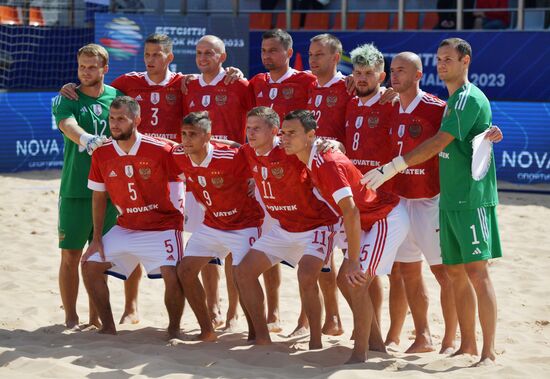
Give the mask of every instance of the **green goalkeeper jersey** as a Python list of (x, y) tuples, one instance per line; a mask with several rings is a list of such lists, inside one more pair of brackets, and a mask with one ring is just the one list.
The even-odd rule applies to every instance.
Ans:
[[(70, 118), (74, 118), (79, 126), (86, 132), (95, 135), (101, 135), (109, 137), (110, 133), (108, 119), (110, 103), (118, 96), (122, 96), (123, 93), (108, 85), (104, 85), (104, 90), (102, 94), (96, 98), (88, 96), (77, 89), (79, 100), (71, 100), (61, 96), (57, 96), (54, 100), (52, 110), (57, 126), (63, 120)], [(61, 179), (60, 196), (72, 198), (90, 198), (92, 193), (87, 186), (87, 180), (91, 163), (91, 156), (86, 152), (85, 148), (76, 144), (64, 135), (64, 162)]]
[(493, 152), (487, 174), (480, 180), (474, 180), (471, 172), (472, 158), (472, 139), (477, 135), (483, 132), (491, 126), (492, 115), (489, 101), (481, 90), (471, 83), (466, 83), (449, 98), (447, 104), (441, 124), (440, 130), (451, 134), (456, 138), (439, 154), (440, 170), (440, 210), (460, 210), (473, 209), (481, 207), (495, 206), (498, 202), (496, 179), (496, 172)]

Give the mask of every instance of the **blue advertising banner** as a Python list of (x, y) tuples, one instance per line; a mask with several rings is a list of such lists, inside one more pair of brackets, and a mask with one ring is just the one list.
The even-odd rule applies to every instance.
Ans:
[[(413, 51), (421, 57), (424, 70), (421, 86), (424, 90), (445, 99), (448, 95), (442, 82), (438, 79), (436, 69), (436, 53), (438, 45), (444, 38), (459, 37), (468, 41), (472, 45), (473, 54), (469, 80), (481, 88), (490, 100), (509, 100), (548, 101), (550, 97), (550, 87), (547, 82), (550, 75), (550, 34), (546, 32), (484, 32), (476, 31), (459, 33), (439, 32), (338, 32), (334, 33), (342, 42), (345, 53), (339, 68), (345, 74), (350, 74), (352, 68), (349, 58), (349, 52), (359, 45), (372, 42), (385, 54), (388, 69), (392, 56), (403, 51)], [(251, 76), (264, 71), (261, 61), (261, 32), (250, 32)], [(305, 32), (293, 32), (294, 52), (300, 54), (305, 69), (309, 68), (307, 56), (310, 38), (319, 33)]]
[(145, 71), (143, 60), (143, 48), (144, 42), (148, 35), (155, 33), (165, 34), (172, 38), (174, 45), (173, 50), (175, 58), (170, 68), (173, 72), (194, 73), (198, 72), (195, 62), (195, 47), (198, 40), (206, 34), (212, 34), (221, 38), (225, 44), (228, 57), (224, 65), (238, 67), (248, 75), (249, 51), (248, 16), (235, 17), (231, 16), (191, 16), (114, 14), (96, 13), (95, 24), (95, 41), (108, 49), (110, 56), (110, 69), (106, 77), (107, 84), (122, 74), (134, 71)]
[[(0, 93), (0, 112), (3, 116), (2, 141), (0, 148), (0, 172), (12, 172), (42, 169), (61, 168), (63, 164), (63, 138), (56, 126), (51, 114), (51, 102), (56, 93), (51, 92), (35, 93)], [(550, 120), (550, 103), (500, 102), (492, 102), (493, 122), (503, 130), (504, 139), (501, 143), (494, 145), (498, 179), (521, 184), (550, 183), (550, 134), (548, 130), (548, 120)]]
[(53, 92), (34, 92), (30, 93), (0, 93), (0, 113), (3, 117), (2, 130), (2, 144), (0, 148), (0, 172), (12, 172), (43, 169), (61, 168), (63, 164), (63, 136), (56, 126), (51, 112), (52, 100), (57, 94)]

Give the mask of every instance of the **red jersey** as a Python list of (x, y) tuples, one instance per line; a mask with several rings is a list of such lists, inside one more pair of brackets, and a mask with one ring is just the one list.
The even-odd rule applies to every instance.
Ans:
[(263, 219), (263, 211), (260, 205), (255, 199), (248, 196), (248, 181), (252, 177), (244, 154), (237, 149), (224, 145), (211, 142), (208, 146), (208, 155), (201, 164), (197, 165), (185, 154), (182, 146), (176, 146), (172, 153), (178, 167), (185, 175), (187, 186), (198, 201), (202, 203), (205, 208), (204, 224), (215, 229), (226, 230), (235, 230), (261, 226)]
[(183, 74), (167, 71), (165, 79), (161, 83), (157, 84), (150, 80), (147, 72), (133, 72), (119, 76), (110, 84), (127, 95), (136, 99), (140, 105), (141, 111), (141, 122), (138, 128), (139, 132), (154, 137), (160, 137), (172, 140), (177, 142), (181, 142), (181, 121), (183, 117), (181, 85)]
[[(400, 107), (395, 110), (396, 117), (393, 122), (391, 135), (393, 151), (392, 156), (403, 155), (414, 149), (423, 142), (436, 134), (440, 127), (446, 103), (433, 95), (421, 91), (405, 111)], [(400, 196), (410, 199), (431, 198), (440, 193), (439, 178), (439, 157), (435, 156), (420, 164), (408, 168), (395, 176), (392, 180), (393, 192)]]
[(117, 224), (125, 228), (133, 230), (183, 230), (183, 219), (179, 210), (174, 207), (170, 199), (168, 180), (169, 176), (175, 174), (177, 170), (171, 157), (171, 148), (168, 144), (138, 133), (136, 142), (128, 154), (123, 151), (114, 140), (109, 141), (94, 151), (89, 176), (88, 187), (95, 191), (107, 191), (113, 203), (120, 214), (117, 220)]
[(212, 124), (212, 137), (218, 139), (231, 140), (244, 145), (246, 138), (246, 114), (255, 105), (249, 89), (248, 81), (244, 80), (239, 80), (231, 84), (226, 85), (223, 81), (225, 77), (225, 71), (222, 70), (210, 84), (205, 83), (202, 74), (198, 80), (191, 81), (188, 86), (188, 94), (183, 96), (183, 107), (185, 115), (191, 112), (204, 111), (208, 111)]
[(316, 152), (316, 144), (314, 144), (311, 153), (309, 161), (307, 166), (310, 171), (312, 180), (314, 184), (319, 190), (321, 194), (338, 213), (342, 215), (341, 209), (337, 204), (341, 199), (352, 196), (355, 203), (360, 212), (361, 224), (362, 230), (369, 231), (375, 222), (386, 217), (394, 207), (398, 204), (399, 200), (398, 196), (380, 190), (376, 191), (367, 188), (359, 182), (362, 177), (361, 173), (344, 154), (338, 151), (334, 152), (330, 151), (323, 153)]
[(347, 104), (353, 96), (347, 93), (344, 77), (340, 72), (336, 76), (321, 88), (316, 81), (310, 90), (307, 109), (313, 112), (318, 125), (316, 132), (316, 136), (340, 141), (341, 143), (345, 143), (346, 134), (345, 125), (346, 119), (345, 117)]
[(391, 103), (382, 105), (378, 102), (381, 96), (380, 92), (363, 104), (358, 97), (355, 97), (348, 102), (346, 113), (346, 122), (345, 126), (346, 134), (345, 146), (346, 150), (346, 154), (359, 170), (364, 173), (387, 162), (392, 157), (390, 129), (391, 119), (393, 115), (393, 107)]
[(294, 155), (290, 156), (285, 153), (277, 138), (272, 150), (264, 155), (258, 155), (250, 145), (244, 145), (242, 149), (250, 165), (255, 182), (266, 209), (271, 216), (279, 221), (282, 228), (290, 232), (302, 232), (314, 229), (321, 226), (333, 225), (338, 222), (338, 217), (328, 206), (326, 202), (316, 196), (314, 192), (315, 189), (308, 175), (305, 165)]
[(256, 106), (264, 106), (273, 108), (279, 116), (282, 125), (285, 115), (291, 111), (301, 109), (307, 109), (308, 95), (309, 91), (316, 79), (316, 77), (310, 73), (298, 71), (291, 68), (280, 79), (275, 82), (271, 80), (269, 73), (259, 73), (250, 80), (250, 84), (254, 97)]

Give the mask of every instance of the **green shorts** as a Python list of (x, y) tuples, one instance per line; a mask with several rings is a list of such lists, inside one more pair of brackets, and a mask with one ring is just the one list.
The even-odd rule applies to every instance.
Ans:
[(500, 257), (502, 256), (495, 206), (491, 207), (484, 207), (472, 210), (456, 211), (440, 210), (440, 242), (443, 264), (451, 265), (456, 264), (460, 264)]
[[(59, 248), (63, 249), (80, 250), (84, 248), (86, 242), (90, 241), (93, 235), (92, 202), (92, 198), (62, 198), (60, 195), (58, 206), (59, 213), (58, 218), (58, 230)], [(103, 235), (115, 225), (118, 212), (109, 199), (107, 206), (103, 232)]]

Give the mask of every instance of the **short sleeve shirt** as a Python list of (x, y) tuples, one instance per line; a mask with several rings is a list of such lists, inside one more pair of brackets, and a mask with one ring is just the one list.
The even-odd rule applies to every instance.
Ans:
[[(123, 93), (108, 85), (104, 85), (104, 90), (102, 94), (96, 98), (86, 95), (77, 88), (78, 100), (71, 100), (61, 96), (57, 96), (53, 101), (52, 112), (58, 125), (62, 120), (74, 118), (79, 126), (86, 132), (95, 135), (110, 136), (110, 132), (108, 120), (109, 108), (112, 101), (118, 96), (124, 95)], [(60, 196), (71, 198), (90, 198), (92, 193), (87, 186), (87, 181), (91, 163), (91, 158), (84, 148), (68, 138), (64, 135), (64, 162), (61, 179)]]
[(460, 210), (473, 209), (481, 207), (495, 206), (498, 202), (496, 179), (496, 172), (493, 152), (489, 169), (486, 175), (480, 180), (473, 180), (471, 171), (472, 157), (472, 141), (475, 136), (483, 132), (490, 127), (492, 119), (490, 103), (482, 91), (472, 83), (466, 83), (449, 98), (444, 114), (440, 130), (452, 135), (456, 138), (439, 154), (441, 195), (440, 200), (440, 209), (447, 210)]

